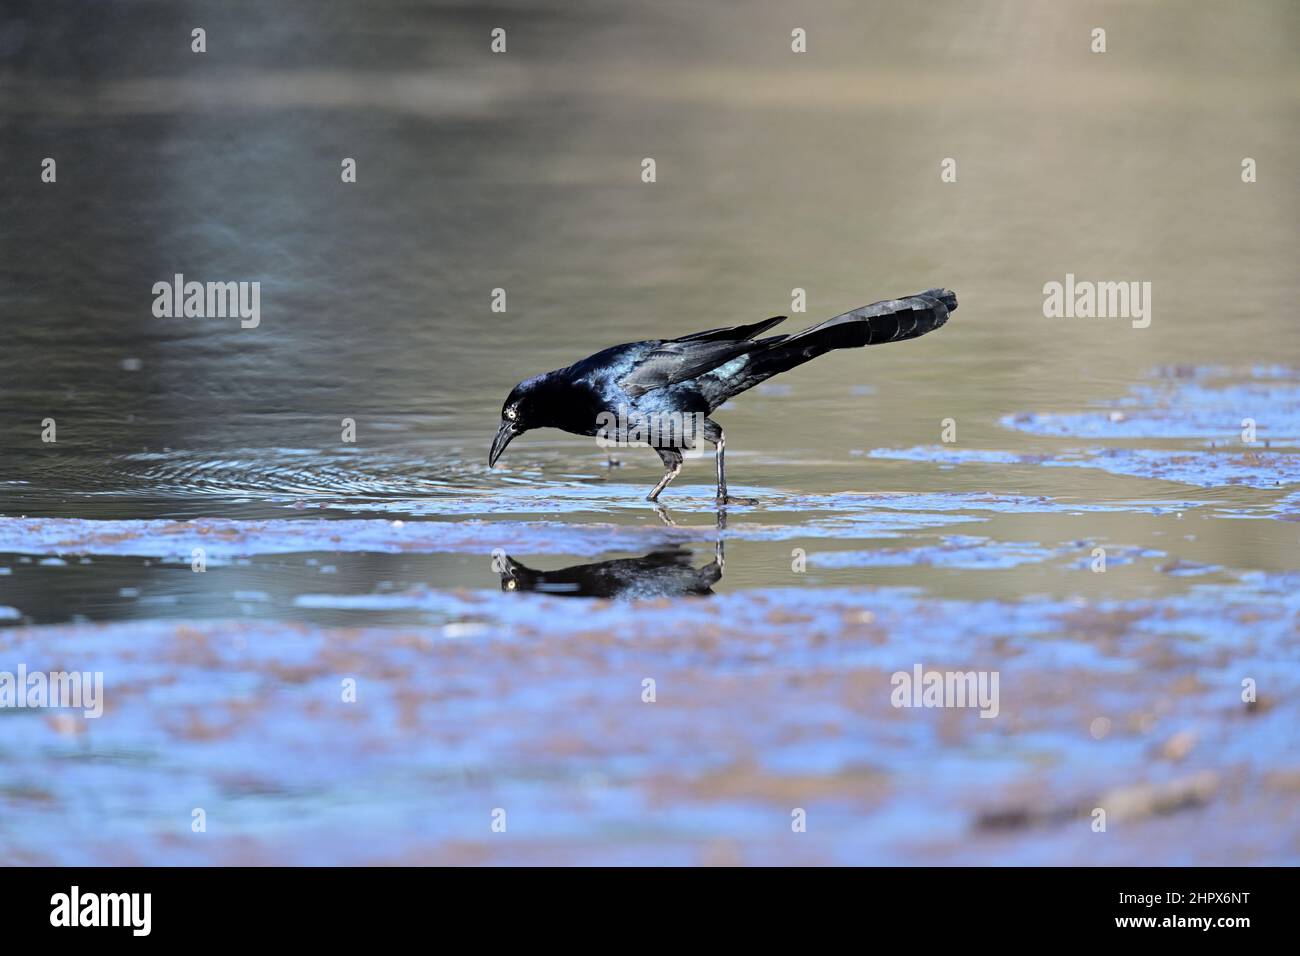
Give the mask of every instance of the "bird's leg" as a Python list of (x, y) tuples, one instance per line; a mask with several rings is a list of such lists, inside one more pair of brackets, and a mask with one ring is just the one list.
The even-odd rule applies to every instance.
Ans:
[(717, 495), (719, 501), (725, 502), (728, 496), (725, 475), (725, 436), (721, 428), (718, 428), (716, 447)]
[(666, 508), (656, 501), (654, 505), (656, 513), (659, 518), (664, 525), (672, 527), (676, 527), (677, 525)]
[(647, 501), (656, 501), (659, 495), (668, 484), (677, 477), (681, 470), (684, 457), (676, 449), (666, 448), (655, 448), (665, 465), (666, 473), (647, 496)]
[(665, 474), (647, 496), (647, 500), (654, 502), (657, 501), (659, 495), (668, 484), (677, 477), (681, 469), (680, 463), (670, 467)]
[(757, 504), (757, 499), (741, 498), (733, 497), (728, 494), (725, 473), (725, 435), (721, 427), (710, 419), (706, 419), (704, 437), (716, 445), (716, 452), (717, 490), (716, 499), (719, 504)]

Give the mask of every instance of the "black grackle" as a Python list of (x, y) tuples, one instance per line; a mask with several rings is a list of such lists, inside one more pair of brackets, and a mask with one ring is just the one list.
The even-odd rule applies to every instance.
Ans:
[(609, 560), (573, 566), (555, 571), (536, 571), (505, 555), (499, 571), (503, 591), (530, 591), (558, 595), (630, 600), (663, 597), (713, 595), (712, 586), (721, 579), (725, 566), (721, 541), (715, 547), (714, 561), (695, 569), (691, 564), (692, 552), (682, 547), (670, 547), (636, 558)]
[(575, 434), (644, 442), (657, 450), (667, 471), (647, 497), (653, 501), (680, 472), (686, 450), (697, 447), (700, 437), (716, 445), (717, 495), (720, 504), (729, 501), (724, 470), (725, 437), (722, 428), (707, 416), (733, 396), (829, 351), (913, 339), (942, 326), (957, 306), (956, 294), (946, 289), (932, 289), (903, 299), (883, 301), (848, 312), (795, 334), (755, 338), (784, 320), (784, 315), (748, 325), (715, 329), (669, 340), (651, 340), (610, 347), (572, 365), (525, 380), (512, 389), (502, 408), (500, 425), (490, 451), (489, 466), (493, 466), (513, 437), (533, 428), (553, 427)]

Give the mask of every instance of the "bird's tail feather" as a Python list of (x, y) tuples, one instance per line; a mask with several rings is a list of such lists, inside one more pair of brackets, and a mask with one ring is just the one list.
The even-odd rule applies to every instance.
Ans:
[(852, 348), (917, 338), (944, 325), (950, 313), (958, 307), (955, 293), (944, 289), (932, 289), (903, 299), (883, 301), (848, 312), (793, 335), (785, 341), (784, 346), (805, 346), (812, 344), (823, 346), (822, 351), (843, 348)]
[(936, 288), (902, 299), (882, 301), (851, 311), (789, 336), (760, 341), (772, 342), (767, 348), (750, 353), (748, 362), (733, 383), (737, 387), (730, 395), (748, 389), (774, 375), (802, 364), (828, 351), (882, 344), (915, 338), (941, 327), (957, 307), (956, 294), (949, 290)]

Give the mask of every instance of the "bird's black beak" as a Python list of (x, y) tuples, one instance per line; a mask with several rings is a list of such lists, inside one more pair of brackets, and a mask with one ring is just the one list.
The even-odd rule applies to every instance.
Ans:
[(510, 442), (519, 432), (514, 422), (503, 421), (492, 443), (488, 461), (490, 468), (494, 466), (500, 456)]

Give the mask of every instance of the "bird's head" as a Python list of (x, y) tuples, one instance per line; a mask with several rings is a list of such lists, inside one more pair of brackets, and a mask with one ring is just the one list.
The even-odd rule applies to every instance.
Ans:
[(500, 576), (501, 587), (503, 591), (532, 590), (538, 573), (503, 554), (497, 565), (496, 569)]
[(500, 456), (513, 438), (531, 428), (540, 427), (544, 422), (540, 420), (540, 411), (537, 401), (537, 387), (542, 376), (519, 383), (513, 388), (502, 407), (500, 424), (489, 453), (489, 467), (493, 467)]

